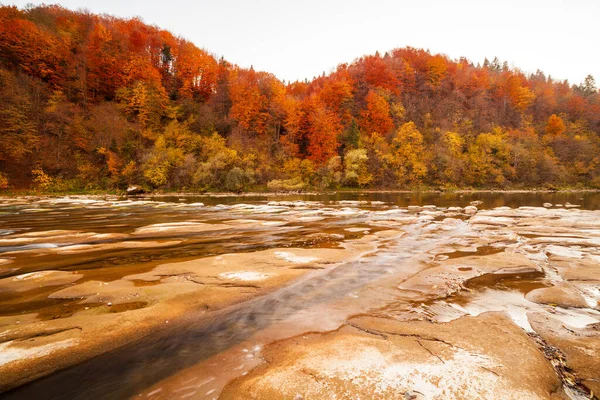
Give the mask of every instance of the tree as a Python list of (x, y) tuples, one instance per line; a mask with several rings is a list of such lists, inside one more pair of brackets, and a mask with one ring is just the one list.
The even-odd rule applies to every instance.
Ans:
[(68, 52), (67, 46), (55, 36), (35, 23), (28, 20), (26, 14), (15, 7), (7, 6), (0, 6), (0, 54), (3, 61), (17, 69), (51, 84), (56, 87), (63, 83), (62, 77), (63, 69)]
[(523, 113), (529, 106), (533, 101), (535, 97), (531, 90), (527, 87), (522, 85), (522, 78), (516, 75), (511, 74), (508, 78), (506, 84), (507, 88), (507, 92), (512, 105), (520, 112)]
[(344, 130), (339, 139), (341, 147), (342, 153), (345, 150), (353, 149), (357, 148), (359, 144), (360, 134), (360, 130), (358, 125), (355, 119), (352, 119), (350, 125)]
[(552, 136), (556, 136), (560, 135), (564, 133), (566, 129), (565, 125), (563, 121), (560, 117), (553, 113), (548, 119), (545, 130), (548, 135)]
[(161, 121), (166, 112), (168, 99), (163, 86), (158, 86), (151, 82), (137, 81), (130, 86), (118, 88), (117, 98), (126, 114), (136, 119), (139, 124), (142, 128), (157, 131), (160, 127)]
[(308, 154), (308, 158), (317, 164), (324, 164), (328, 159), (337, 154), (338, 143), (337, 138), (342, 131), (342, 127), (338, 116), (333, 112), (324, 107), (315, 99), (308, 114), (309, 127), (307, 133), (308, 147), (307, 145)]
[(152, 187), (158, 187), (165, 186), (170, 183), (172, 175), (175, 169), (183, 163), (184, 159), (184, 154), (181, 149), (169, 146), (164, 136), (160, 135), (156, 141), (153, 148), (148, 157), (143, 167), (144, 172), (144, 176)]
[(114, 37), (111, 25), (108, 21), (100, 21), (95, 24), (90, 34), (88, 46), (88, 71), (87, 86), (91, 93), (91, 98), (95, 100), (109, 100), (113, 99), (117, 90), (124, 82), (124, 70), (121, 63), (121, 50), (118, 38)]
[(394, 152), (394, 162), (396, 169), (397, 180), (400, 185), (411, 184), (417, 184), (421, 182), (427, 173), (426, 154), (423, 138), (423, 136), (412, 121), (402, 125), (395, 133), (392, 140), (392, 148)]
[(432, 169), (435, 168), (437, 173), (437, 184), (448, 184), (461, 185), (465, 170), (465, 158), (464, 153), (465, 145), (465, 141), (460, 134), (450, 131), (446, 131), (439, 139), (434, 148), (434, 159), (431, 164)]
[(283, 130), (285, 134), (281, 135), (279, 139), (285, 153), (287, 155), (294, 157), (299, 156), (299, 145), (302, 133), (302, 124), (305, 117), (301, 102), (295, 97), (288, 94), (283, 101), (282, 107), (284, 111)]
[(238, 125), (243, 131), (256, 134), (265, 134), (269, 118), (267, 97), (261, 92), (259, 84), (259, 78), (256, 72), (252, 68), (248, 70), (238, 69), (233, 72), (233, 78), (231, 81), (230, 94), (232, 105), (230, 109), (229, 117), (237, 121)]
[(508, 180), (514, 176), (514, 170), (511, 164), (511, 153), (510, 148), (505, 138), (505, 132), (498, 128), (489, 133), (483, 133), (479, 135), (473, 144), (469, 147), (468, 151), (469, 167), (466, 176), (467, 182), (476, 186), (499, 185), (504, 185)]
[(212, 94), (215, 89), (217, 76), (218, 65), (215, 59), (205, 51), (199, 49), (193, 44), (183, 39), (179, 39), (176, 54), (174, 58), (174, 66), (175, 76), (179, 83), (179, 95), (186, 97), (192, 97), (201, 101), (206, 101)]
[(354, 149), (347, 152), (345, 156), (344, 163), (345, 166), (344, 171), (344, 181), (347, 186), (363, 187), (368, 184), (373, 180), (373, 176), (368, 170), (367, 164), (368, 158), (366, 149)]
[(597, 93), (598, 89), (596, 87), (596, 83), (594, 77), (591, 75), (587, 75), (584, 81), (581, 85), (575, 87), (583, 96), (590, 96), (596, 93)]
[(365, 98), (366, 106), (361, 112), (360, 124), (363, 131), (368, 134), (374, 134), (383, 135), (390, 131), (393, 127), (393, 122), (390, 115), (390, 108), (388, 102), (384, 97), (373, 90), (370, 90)]
[(427, 62), (427, 78), (428, 82), (431, 86), (435, 88), (439, 86), (441, 82), (446, 76), (447, 68), (446, 60), (441, 55), (437, 55), (430, 58)]
[(195, 187), (202, 190), (243, 190), (256, 183), (289, 190), (337, 186), (347, 171), (345, 184), (361, 187), (393, 187), (419, 184), (492, 186), (507, 185), (529, 186), (547, 183), (600, 187), (600, 96), (591, 74), (579, 85), (556, 80), (540, 71), (529, 75), (495, 58), (480, 65), (464, 58), (454, 59), (425, 50), (407, 47), (361, 57), (311, 80), (286, 82), (267, 72), (238, 67), (222, 58), (218, 61), (209, 53), (186, 40), (136, 18), (126, 19), (41, 5), (25, 7), (0, 6), (0, 186), (25, 187), (32, 184), (32, 171), (39, 171), (47, 190), (58, 189), (123, 187), (126, 183), (145, 183), (154, 187)]
[(14, 75), (4, 69), (0, 69), (0, 162), (9, 162), (18, 164), (22, 162), (26, 161), (27, 156), (31, 155), (39, 143), (35, 121), (33, 117), (33, 104), (27, 92), (26, 88), (22, 87)]

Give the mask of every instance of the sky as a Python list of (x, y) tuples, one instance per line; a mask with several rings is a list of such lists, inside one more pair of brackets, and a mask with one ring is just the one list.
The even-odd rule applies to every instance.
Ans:
[[(600, 86), (600, 53), (597, 47), (600, 36), (600, 0), (411, 0), (306, 0), (293, 2), (282, 0), (196, 0), (192, 1), (176, 0), (61, 0), (57, 3), (70, 9), (81, 9), (123, 17), (140, 17), (144, 22), (158, 26), (193, 42), (199, 47), (241, 66), (270, 72), (287, 81), (310, 79), (333, 70), (339, 63), (349, 63), (361, 56), (407, 46), (428, 49), (433, 53), (443, 53), (452, 58), (465, 57), (475, 63), (482, 63), (485, 57), (491, 60), (496, 56), (527, 73), (534, 73), (539, 69), (556, 79), (578, 84), (589, 74), (593, 75)], [(0, 0), (0, 4), (23, 6), (27, 4), (56, 3), (52, 0), (41, 1), (25, 0)]]

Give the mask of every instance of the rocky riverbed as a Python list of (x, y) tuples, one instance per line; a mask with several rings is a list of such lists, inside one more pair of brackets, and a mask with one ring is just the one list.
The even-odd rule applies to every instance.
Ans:
[(282, 199), (206, 205), (193, 199), (162, 200), (71, 197), (3, 199), (0, 210), (0, 388), (8, 398), (250, 398), (386, 398), (428, 399), (495, 398), (592, 398), (600, 388), (600, 211), (580, 207), (575, 201), (515, 207), (493, 206), (469, 198), (454, 205), (402, 204), (374, 199)]

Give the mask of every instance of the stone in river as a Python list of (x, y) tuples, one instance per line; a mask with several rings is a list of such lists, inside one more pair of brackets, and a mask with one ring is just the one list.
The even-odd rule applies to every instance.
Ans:
[(466, 208), (465, 206), (464, 212), (467, 214), (475, 214), (477, 211), (477, 207), (473, 206), (467, 206)]

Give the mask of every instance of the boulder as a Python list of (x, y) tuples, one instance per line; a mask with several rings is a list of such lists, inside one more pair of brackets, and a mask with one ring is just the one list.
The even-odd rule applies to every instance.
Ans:
[(128, 196), (133, 195), (137, 195), (144, 194), (145, 192), (145, 191), (141, 186), (133, 185), (128, 187), (126, 193)]

